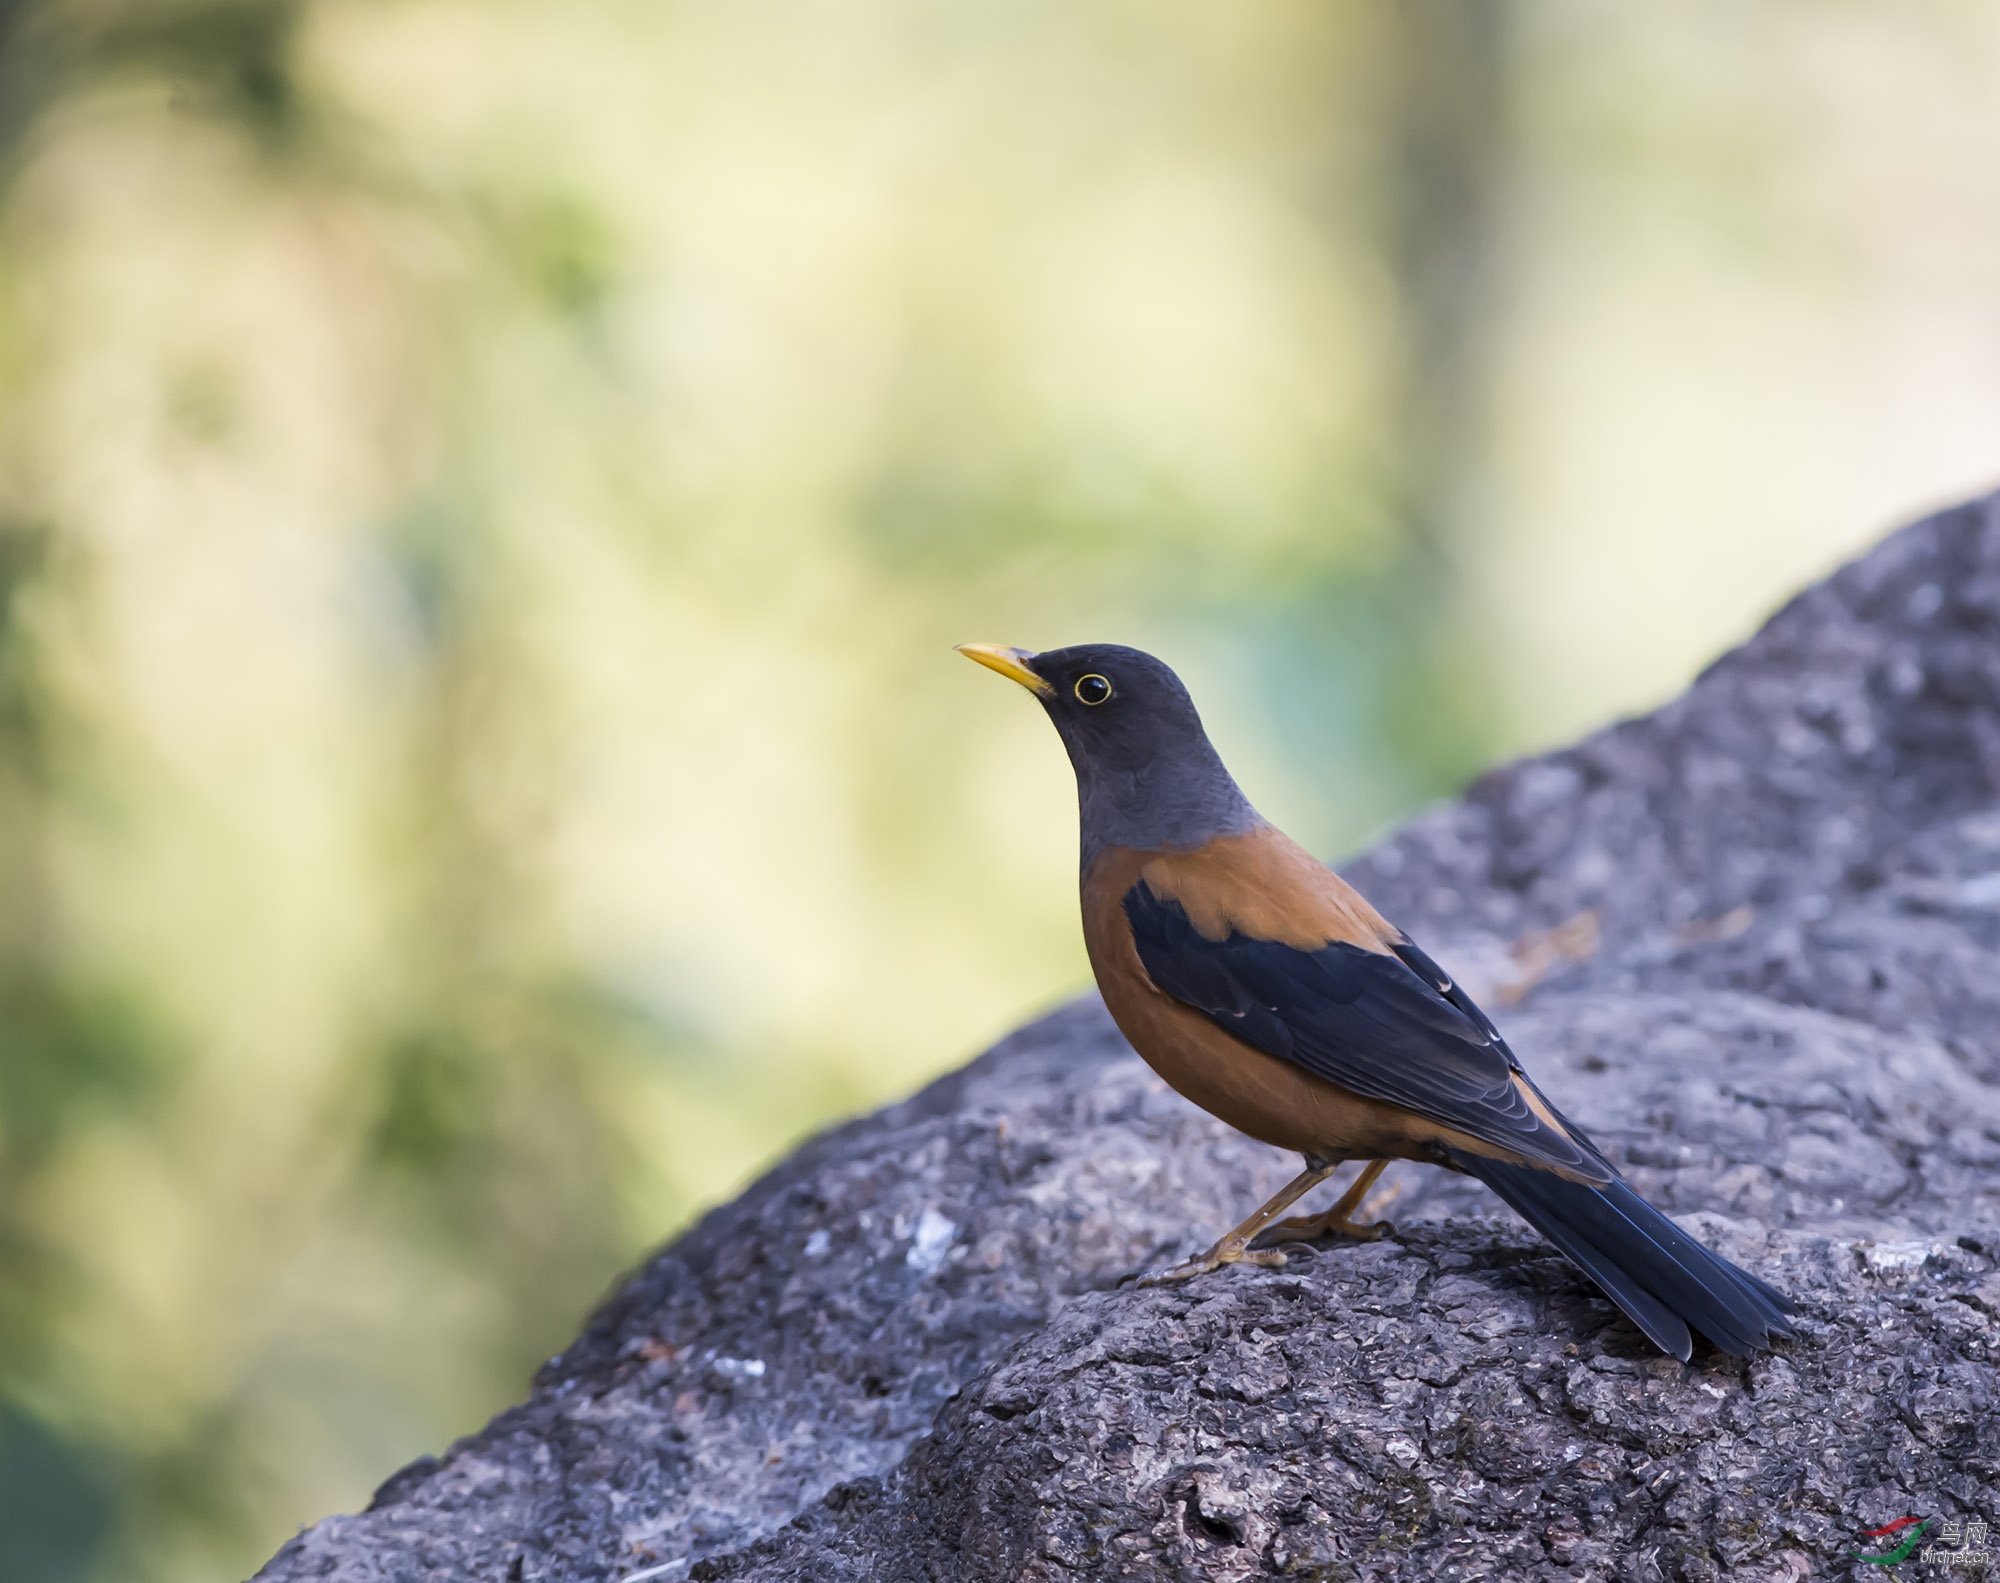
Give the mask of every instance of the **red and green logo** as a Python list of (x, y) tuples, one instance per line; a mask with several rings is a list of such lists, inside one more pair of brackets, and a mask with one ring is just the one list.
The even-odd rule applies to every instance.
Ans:
[(1863, 1531), (1862, 1538), (1880, 1541), (1903, 1535), (1900, 1541), (1887, 1551), (1873, 1555), (1858, 1551), (1853, 1553), (1854, 1558), (1871, 1565), (1892, 1566), (1908, 1558), (1934, 1519), (1905, 1516), (1880, 1528)]

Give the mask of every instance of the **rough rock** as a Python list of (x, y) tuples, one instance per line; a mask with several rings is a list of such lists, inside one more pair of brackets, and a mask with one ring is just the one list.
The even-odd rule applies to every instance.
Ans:
[(1658, 1355), (1581, 1276), (1472, 1182), (1399, 1163), (1383, 1184), (1399, 1233), (1383, 1243), (1300, 1249), (1284, 1270), (1233, 1268), (1174, 1289), (1134, 1288), (1124, 1278), (1203, 1245), (1291, 1172), (1293, 1161), (1227, 1131), (1164, 1090), (1090, 999), (1031, 1026), (907, 1102), (824, 1135), (652, 1258), (538, 1377), (531, 1399), (444, 1454), (396, 1473), (364, 1514), (329, 1518), (289, 1543), (260, 1579), (409, 1580), (1308, 1578), (1801, 1578), (1850, 1573), (1863, 1531), (1907, 1515), (2000, 1524), (2000, 503), (1984, 500), (1916, 524), (1795, 600), (1669, 707), (1499, 772), (1399, 831), (1346, 871), (1484, 1000), (1538, 1079), (1655, 1201), (1802, 1302), (1799, 1336), (1749, 1364), (1699, 1348), (1688, 1367)]

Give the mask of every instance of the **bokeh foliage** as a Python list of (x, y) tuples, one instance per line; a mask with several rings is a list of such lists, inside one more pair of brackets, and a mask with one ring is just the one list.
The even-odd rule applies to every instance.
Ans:
[[(1080, 981), (1067, 769), (1031, 707), (948, 654), (952, 641), (1131, 640), (1172, 656), (1265, 811), (1331, 855), (1508, 749), (1649, 697), (1884, 515), (1989, 467), (1994, 358), (1928, 355), (1899, 313), (1989, 313), (1978, 279), (1910, 274), (1935, 235), (2000, 238), (1983, 114), (2000, 40), (1981, 7), (1677, 9), (1434, 0), (1370, 7), (892, 0), (838, 8), (751, 0), (13, 0), (0, 10), (0, 1574), (190, 1579), (246, 1570), (288, 1533), (505, 1404), (619, 1268), (817, 1123), (905, 1090)], [(1925, 377), (1957, 440), (1884, 397), (1774, 426), (1775, 393), (1824, 392), (1826, 364), (1797, 351), (1838, 330), (1858, 373)], [(1895, 146), (1968, 173), (1927, 207), (1882, 149), (1884, 72), (1928, 106)], [(1890, 190), (1910, 241), (1877, 235)]]

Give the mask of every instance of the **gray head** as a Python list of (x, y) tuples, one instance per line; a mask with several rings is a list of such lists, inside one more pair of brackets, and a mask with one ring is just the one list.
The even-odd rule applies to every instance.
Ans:
[(991, 644), (966, 644), (957, 651), (1027, 687), (1043, 704), (1064, 743), (1077, 776), (1084, 865), (1107, 846), (1125, 846), (1145, 850), (1196, 847), (1217, 835), (1242, 833), (1262, 823), (1211, 746), (1191, 698), (1175, 673), (1158, 659), (1135, 649), (1109, 644), (1080, 645), (1038, 654)]

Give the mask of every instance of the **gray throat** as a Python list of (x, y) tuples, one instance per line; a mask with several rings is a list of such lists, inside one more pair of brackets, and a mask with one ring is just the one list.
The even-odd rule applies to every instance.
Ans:
[(1220, 836), (1245, 834), (1265, 823), (1212, 752), (1208, 763), (1194, 767), (1156, 763), (1139, 772), (1104, 772), (1085, 765), (1077, 765), (1082, 867), (1085, 871), (1109, 847), (1126, 847), (1144, 851), (1196, 848)]

